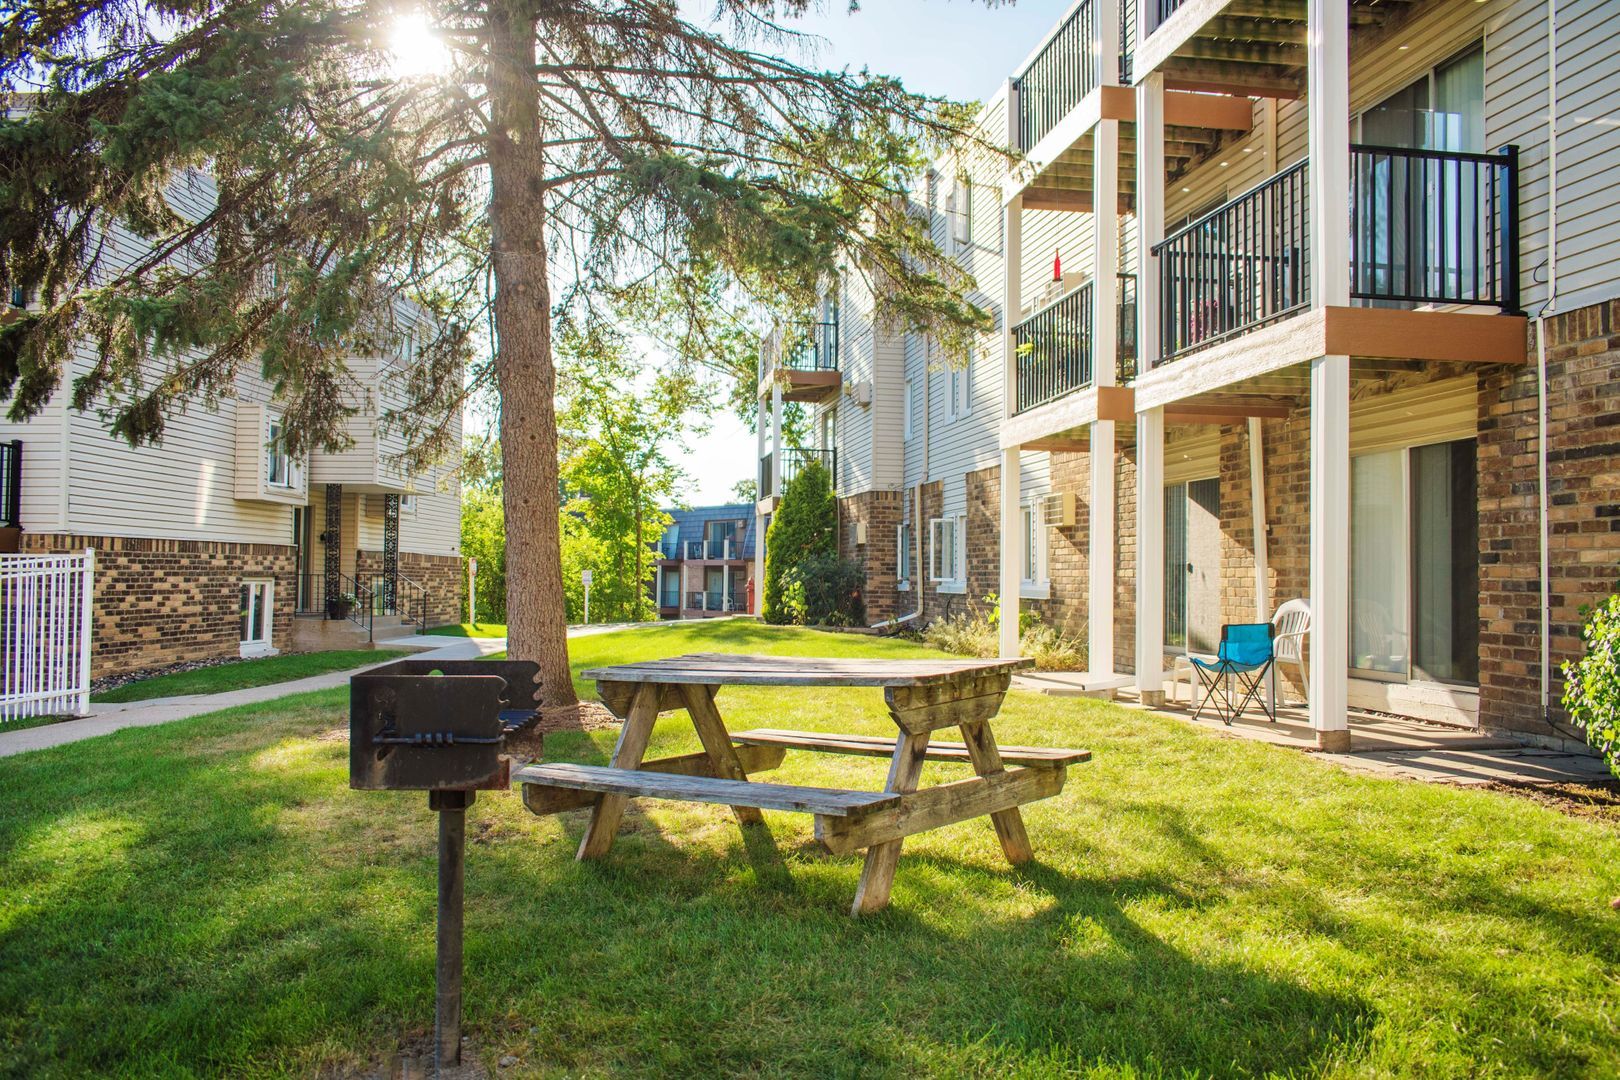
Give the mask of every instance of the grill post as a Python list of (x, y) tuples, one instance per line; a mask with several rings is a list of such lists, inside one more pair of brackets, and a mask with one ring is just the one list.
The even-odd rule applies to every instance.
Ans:
[(465, 812), (476, 794), (467, 790), (445, 790), (429, 792), (429, 808), (438, 813), (438, 887), (437, 906), (435, 1045), (436, 1069), (441, 1070), (460, 1065), (462, 995), (465, 830)]

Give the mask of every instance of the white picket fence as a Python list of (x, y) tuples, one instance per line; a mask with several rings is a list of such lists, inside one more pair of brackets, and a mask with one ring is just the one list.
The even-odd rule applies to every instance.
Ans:
[(9, 720), (40, 715), (81, 715), (88, 712), (93, 604), (94, 551), (88, 549), (82, 553), (45, 555), (0, 555), (0, 643), (4, 650), (0, 673), (0, 726)]

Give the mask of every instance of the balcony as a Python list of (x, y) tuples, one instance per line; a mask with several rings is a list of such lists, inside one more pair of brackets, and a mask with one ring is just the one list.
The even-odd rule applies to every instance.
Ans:
[[(1018, 98), (1018, 148), (1027, 152), (1032, 149), (1100, 83), (1099, 63), (1091, 44), (1094, 33), (1094, 0), (1081, 0), (1016, 79)], [(1119, 34), (1122, 81), (1129, 84), (1130, 61), (1128, 5), (1122, 5)]]
[(659, 590), (658, 601), (660, 610), (678, 610), (680, 603), (680, 589), (665, 589)]
[[(1517, 313), (1519, 305), (1517, 148), (1511, 146), (1494, 155), (1359, 145), (1351, 147), (1350, 201), (1351, 297), (1370, 306), (1469, 305)], [(1175, 232), (1155, 246), (1160, 284), (1160, 363), (1166, 363), (1288, 317), (1310, 306), (1308, 161), (1303, 160)]]
[(781, 327), (766, 340), (760, 356), (760, 380), (763, 389), (767, 380), (775, 379), (781, 381), (783, 401), (818, 403), (836, 397), (841, 385), (839, 366), (839, 322), (835, 319), (803, 322)]
[(690, 540), (683, 545), (682, 557), (687, 560), (739, 560), (747, 558), (742, 542), (733, 536), (716, 539)]
[(809, 461), (819, 462), (828, 472), (830, 481), (836, 490), (837, 476), (837, 463), (836, 450), (831, 448), (788, 448), (780, 452), (780, 470), (777, 465), (778, 455), (775, 451), (761, 458), (758, 489), (760, 498), (780, 497), (787, 485)]
[(658, 558), (665, 560), (675, 560), (680, 558), (681, 546), (679, 540), (667, 539), (661, 539), (657, 545)]
[[(1031, 410), (1094, 383), (1092, 339), (1093, 283), (1088, 282), (1018, 324), (1013, 331), (1017, 356), (1015, 414)], [(1123, 383), (1135, 376), (1136, 363), (1135, 275), (1120, 274), (1116, 320), (1118, 345), (1116, 363), (1117, 380)]]

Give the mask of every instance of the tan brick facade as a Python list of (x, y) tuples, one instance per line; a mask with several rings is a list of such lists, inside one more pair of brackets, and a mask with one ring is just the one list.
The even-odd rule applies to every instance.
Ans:
[[(401, 551), (399, 557), (399, 571), (402, 577), (423, 586), (427, 596), (427, 621), (429, 626), (457, 623), (463, 619), (466, 607), (466, 563), (458, 556), (429, 555)], [(356, 572), (361, 575), (380, 574), (383, 568), (383, 552), (363, 549), (356, 552)], [(403, 610), (407, 604), (415, 603), (416, 592), (402, 585), (398, 599), (403, 614), (415, 614)]]
[[(865, 605), (868, 623), (874, 623), (909, 612), (913, 603), (897, 590), (898, 556), (897, 532), (905, 516), (905, 494), (899, 491), (879, 491), (875, 490), (839, 499), (839, 521), (838, 546), (840, 556), (854, 561), (862, 567), (866, 581)], [(866, 525), (866, 543), (855, 544), (856, 525)]]
[(274, 578), (272, 645), (283, 650), (290, 645), (294, 602), (295, 550), (292, 546), (34, 533), (23, 533), (22, 544), (24, 552), (49, 553), (96, 549), (95, 604), (92, 651), (93, 678), (188, 661), (238, 655), (241, 635), (240, 584), (244, 578)]

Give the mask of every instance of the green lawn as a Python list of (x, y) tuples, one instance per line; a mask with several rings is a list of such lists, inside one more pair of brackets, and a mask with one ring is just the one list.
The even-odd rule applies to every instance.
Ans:
[(431, 635), (480, 638), (502, 638), (508, 635), (506, 624), (480, 623), (475, 624), (461, 623), (440, 626), (429, 629), (427, 633)]
[[(1510, 795), (1361, 777), (1280, 748), (1207, 735), (1182, 722), (1097, 703), (1011, 694), (999, 728), (1003, 741), (1090, 746), (1061, 796), (1025, 809), (1039, 861), (1018, 871), (1006, 867), (987, 822), (967, 822), (908, 840), (888, 912), (859, 922), (847, 916), (860, 860), (820, 854), (807, 817), (767, 812), (769, 831), (743, 838), (724, 807), (634, 803), (613, 854), (594, 865), (572, 861), (585, 815), (533, 818), (512, 794), (481, 794), (469, 817), (466, 1019), (476, 1052), (501, 1076), (1620, 1076), (1620, 912), (1620, 838), (1612, 824), (1572, 819)], [(338, 689), (0, 760), (0, 1073), (11, 1075), (356, 1075), (384, 1069), (398, 1047), (424, 1048), (432, 1022), (434, 826), (423, 796), (348, 790), (345, 693)], [(915, 645), (730, 622), (577, 639), (576, 665), (703, 649), (916, 656)], [(719, 700), (731, 723), (893, 733), (875, 691), (724, 690)], [(791, 754), (776, 778), (814, 784), (881, 786), (884, 761)], [(548, 736), (548, 759), (605, 762), (614, 732)], [(683, 715), (661, 721), (652, 754), (698, 749)], [(924, 782), (963, 775), (964, 767), (934, 764)]]
[(245, 660), (140, 680), (94, 696), (92, 700), (99, 703), (121, 703), (175, 696), (217, 693), (296, 680), (316, 675), (374, 664), (410, 654), (410, 650), (388, 649), (369, 649), (290, 654)]

